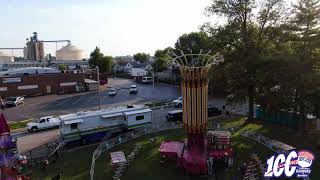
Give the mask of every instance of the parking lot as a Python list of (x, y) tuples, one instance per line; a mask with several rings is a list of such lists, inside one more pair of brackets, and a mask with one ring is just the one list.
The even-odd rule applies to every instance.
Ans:
[[(18, 121), (33, 118), (37, 118), (48, 115), (59, 115), (82, 110), (93, 110), (98, 109), (99, 100), (98, 96), (98, 92), (85, 92), (85, 93), (58, 95), (50, 95), (34, 97), (25, 99), (25, 103), (16, 107), (6, 108), (4, 111), (8, 121)], [(180, 88), (162, 84), (156, 84), (154, 88), (151, 84), (142, 84), (131, 81), (133, 80), (117, 78), (114, 79), (110, 78), (108, 84), (101, 87), (101, 101), (102, 107), (117, 106), (131, 104), (140, 104), (148, 102), (161, 101), (170, 101), (180, 96)], [(129, 94), (129, 87), (133, 84), (137, 84), (138, 88), (138, 94)], [(108, 96), (108, 88), (111, 87), (116, 88), (118, 92), (116, 96)]]
[[(99, 102), (98, 92), (84, 92), (86, 93), (81, 93), (61, 95), (50, 95), (34, 97), (25, 99), (25, 103), (16, 107), (6, 108), (4, 112), (8, 121), (19, 121), (34, 118), (38, 118), (49, 115), (58, 115), (67, 114), (72, 112), (92, 110), (97, 110)], [(142, 104), (147, 102), (166, 101), (172, 101), (181, 95), (180, 88), (164, 84), (155, 84), (155, 86), (148, 84), (137, 83), (129, 79), (115, 78), (110, 78), (108, 84), (101, 87), (101, 100), (102, 108), (105, 107), (117, 106), (131, 104)], [(209, 97), (209, 104), (213, 105), (220, 108), (225, 104), (224, 98), (218, 97)], [(231, 110), (236, 109), (237, 112), (246, 113), (246, 106), (236, 105), (238, 106), (226, 106), (227, 109)], [(138, 86), (138, 94), (129, 94), (129, 86), (135, 84)], [(116, 88), (118, 92), (116, 96), (108, 96), (108, 87)]]

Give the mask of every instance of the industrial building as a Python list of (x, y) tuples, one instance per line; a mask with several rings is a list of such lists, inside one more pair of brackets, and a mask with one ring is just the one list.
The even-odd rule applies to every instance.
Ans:
[(9, 62), (14, 62), (14, 57), (6, 54), (2, 52), (0, 52), (0, 64), (11, 63)]
[[(77, 47), (71, 44), (71, 40), (38, 40), (38, 33), (34, 32), (32, 37), (26, 39), (26, 47), (11, 48), (13, 47), (7, 48), (0, 48), (0, 50), (12, 50), (12, 56), (0, 52), (0, 70), (4, 70), (8, 69), (26, 67), (44, 67), (48, 66), (56, 68), (61, 64), (71, 68), (71, 69), (75, 67), (86, 68), (88, 67), (88, 61), (85, 60), (85, 56), (84, 51)], [(56, 57), (51, 56), (51, 54), (45, 54), (45, 43), (56, 43)], [(23, 50), (24, 60), (20, 61), (14, 62), (13, 50)], [(66, 45), (59, 49), (58, 48), (58, 43), (67, 43)]]
[(55, 94), (59, 94), (77, 92), (85, 91), (84, 74), (66, 73), (58, 73), (54, 74), (37, 74), (33, 75), (13, 76), (4, 76), (0, 77), (0, 97), (17, 96), (31, 96), (36, 95)]
[[(93, 76), (84, 73), (83, 69), (89, 68), (88, 63), (85, 59), (84, 51), (77, 47), (71, 44), (71, 40), (39, 40), (37, 32), (34, 32), (32, 37), (26, 39), (26, 47), (0, 48), (0, 50), (11, 50), (13, 55), (8, 55), (0, 52), (0, 97), (17, 96), (29, 96), (49, 94), (57, 94), (79, 92), (90, 90), (97, 90), (99, 86), (99, 82), (93, 80), (85, 79), (85, 76)], [(51, 54), (45, 54), (45, 43), (56, 43), (56, 57), (51, 56)], [(14, 61), (13, 50), (23, 50), (24, 60)], [(64, 71), (57, 70), (62, 63), (68, 69)], [(58, 48), (58, 43), (67, 43), (59, 49)]]
[(28, 75), (45, 74), (57, 74), (62, 72), (56, 69), (44, 67), (22, 67), (24, 68), (19, 68), (11, 69), (4, 71), (0, 71), (0, 76), (15, 76)]
[(27, 38), (26, 41), (27, 39), (26, 47), (24, 47), (24, 58), (27, 60), (34, 60), (38, 61), (40, 60), (44, 60), (45, 55), (44, 52), (44, 46), (42, 41), (38, 41), (37, 33), (35, 32), (34, 31), (34, 36), (30, 37), (30, 39)]
[(64, 46), (60, 49), (56, 51), (56, 59), (57, 61), (61, 60), (65, 61), (72, 60), (72, 61), (77, 60), (83, 60), (84, 58), (84, 51), (78, 48), (70, 43), (69, 43), (65, 46)]

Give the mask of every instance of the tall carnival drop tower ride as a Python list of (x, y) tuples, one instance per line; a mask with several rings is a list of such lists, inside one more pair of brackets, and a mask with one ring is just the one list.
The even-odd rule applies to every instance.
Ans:
[(164, 141), (160, 147), (160, 153), (165, 156), (172, 159), (176, 159), (179, 166), (182, 166), (189, 174), (208, 174), (208, 168), (207, 161), (210, 157), (210, 152), (208, 152), (207, 139), (208, 115), (208, 74), (211, 67), (224, 61), (219, 52), (214, 55), (210, 55), (210, 52), (203, 54), (201, 50), (199, 54), (184, 54), (182, 50), (179, 55), (174, 54), (174, 58), (172, 60), (173, 64), (180, 70), (181, 76), (181, 85), (183, 101), (183, 123), (187, 133), (187, 138), (185, 142)]

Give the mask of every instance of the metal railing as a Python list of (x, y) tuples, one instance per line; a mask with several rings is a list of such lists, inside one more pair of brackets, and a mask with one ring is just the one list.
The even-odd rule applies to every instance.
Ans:
[(145, 128), (137, 129), (133, 131), (123, 134), (113, 138), (101, 143), (97, 149), (93, 152), (92, 159), (91, 167), (90, 172), (90, 179), (92, 180), (94, 179), (95, 165), (96, 160), (99, 158), (102, 153), (116, 146), (127, 142), (146, 135), (163, 131), (174, 129), (182, 128), (182, 124), (170, 124), (167, 126), (163, 126), (159, 128), (154, 127), (152, 128)]
[[(140, 137), (145, 136), (149, 134), (155, 133), (172, 129), (176, 129), (184, 127), (182, 123), (177, 124), (171, 123), (173, 124), (168, 124), (160, 126), (155, 126), (147, 128), (136, 129), (135, 131), (129, 132), (113, 138), (101, 143), (97, 149), (93, 152), (90, 173), (90, 179), (92, 180), (94, 179), (95, 167), (95, 163), (102, 153), (118, 145), (122, 144)], [(212, 122), (208, 122), (208, 129), (211, 130), (225, 130), (233, 132), (235, 130), (232, 128), (221, 128), (219, 123)]]

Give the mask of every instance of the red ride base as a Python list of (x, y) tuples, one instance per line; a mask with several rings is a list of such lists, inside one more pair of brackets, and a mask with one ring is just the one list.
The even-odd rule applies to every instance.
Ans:
[(186, 141), (185, 146), (183, 153), (182, 159), (181, 160), (181, 164), (185, 170), (187, 174), (196, 175), (206, 175), (208, 171), (206, 161), (207, 160), (206, 149), (205, 141), (201, 142), (203, 143), (202, 146), (192, 143), (189, 143), (189, 141)]
[(176, 160), (178, 166), (182, 166), (185, 170), (187, 174), (194, 175), (206, 175), (208, 172), (206, 160), (208, 159), (206, 150), (207, 144), (203, 134), (188, 134), (188, 138), (185, 142), (165, 141), (162, 143), (159, 150), (161, 154), (172, 160)]

